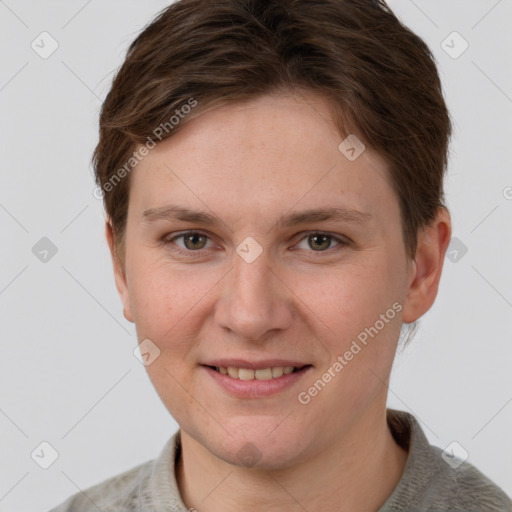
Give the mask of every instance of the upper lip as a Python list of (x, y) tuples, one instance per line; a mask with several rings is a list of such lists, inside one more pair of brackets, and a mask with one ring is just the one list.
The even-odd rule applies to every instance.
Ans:
[(251, 369), (255, 370), (276, 367), (283, 367), (292, 366), (297, 368), (301, 368), (308, 365), (307, 363), (292, 360), (278, 359), (270, 359), (258, 361), (249, 361), (242, 359), (219, 359), (215, 360), (212, 360), (202, 364), (206, 366), (223, 367), (227, 368), (228, 367)]

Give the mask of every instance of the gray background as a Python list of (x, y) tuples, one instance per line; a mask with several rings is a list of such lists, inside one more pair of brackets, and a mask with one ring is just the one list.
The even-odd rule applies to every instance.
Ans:
[[(102, 203), (94, 197), (90, 155), (97, 141), (97, 116), (115, 70), (119, 66), (129, 43), (168, 1), (39, 1), (0, 0), (1, 67), (0, 72), (0, 105), (2, 118), (0, 213), (2, 235), (0, 277), (1, 338), (0, 379), (0, 511), (45, 511), (76, 492), (156, 456), (177, 426), (158, 399), (142, 366), (132, 353), (137, 343), (133, 325), (125, 321), (115, 287), (104, 233)], [(388, 405), (415, 413), (432, 443), (444, 448), (455, 440), (469, 453), (469, 461), (512, 495), (512, 265), (512, 198), (511, 147), (512, 79), (511, 0), (392, 0), (390, 4), (400, 18), (429, 43), (437, 59), (455, 126), (447, 188), (454, 237), (435, 306), (422, 318), (419, 333), (395, 362)], [(34, 40), (39, 52), (50, 51), (52, 42), (42, 31), (48, 31), (59, 47), (45, 59), (30, 46)], [(59, 456), (46, 471), (39, 466), (51, 461), (51, 451), (42, 441), (49, 442)], [(45, 254), (44, 236), (51, 240), (58, 252)]]

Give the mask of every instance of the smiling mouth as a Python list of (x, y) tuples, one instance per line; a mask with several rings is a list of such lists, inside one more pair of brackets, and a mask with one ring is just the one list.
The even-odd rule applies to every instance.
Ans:
[(253, 369), (233, 367), (227, 367), (207, 366), (210, 368), (221, 374), (236, 380), (242, 380), (246, 381), (255, 380), (268, 380), (277, 379), (288, 374), (295, 373), (312, 365), (305, 365), (301, 367), (288, 366), (282, 367), (272, 367), (254, 370)]

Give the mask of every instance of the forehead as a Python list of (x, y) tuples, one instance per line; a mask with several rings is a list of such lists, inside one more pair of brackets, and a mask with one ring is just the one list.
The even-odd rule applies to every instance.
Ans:
[(297, 207), (316, 208), (322, 205), (339, 206), (371, 213), (377, 206), (394, 200), (386, 163), (369, 145), (357, 159), (351, 160), (338, 148), (344, 139), (333, 121), (328, 101), (314, 94), (281, 94), (260, 97), (244, 103), (228, 105), (206, 112), (191, 120), (178, 132), (157, 145), (138, 165), (132, 173), (130, 198), (131, 208), (140, 211), (161, 206), (179, 199), (182, 204), (220, 209), (256, 217), (264, 212), (277, 213)]

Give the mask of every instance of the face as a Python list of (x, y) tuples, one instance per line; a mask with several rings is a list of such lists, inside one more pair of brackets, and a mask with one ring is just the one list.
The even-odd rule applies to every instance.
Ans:
[(288, 467), (328, 449), (364, 417), (381, 414), (385, 407), (386, 385), (396, 348), (414, 269), (406, 258), (397, 198), (390, 184), (386, 162), (368, 145), (358, 159), (350, 159), (338, 148), (343, 139), (336, 130), (326, 101), (312, 93), (303, 95), (275, 95), (207, 112), (190, 121), (180, 132), (156, 146), (132, 171), (125, 244), (125, 267), (115, 274), (127, 318), (135, 323), (139, 341), (148, 340), (156, 358), (146, 369), (161, 399), (183, 431), (217, 458), (238, 465), (248, 462), (267, 468)]

